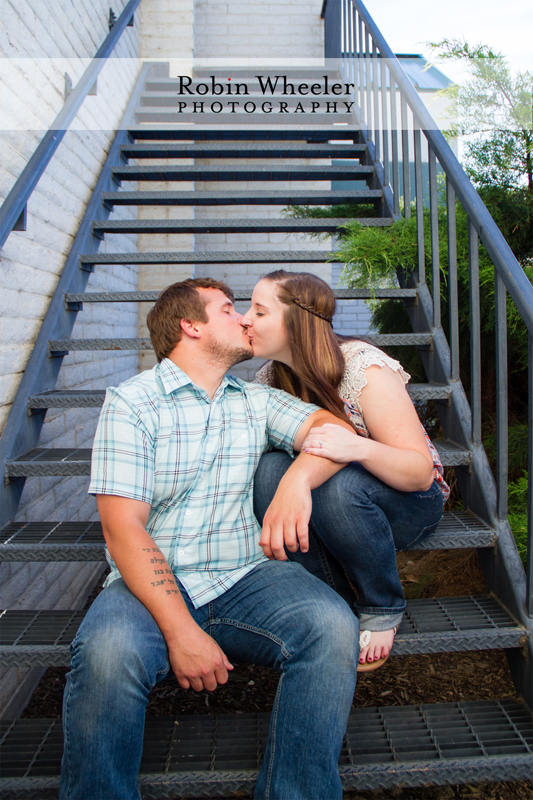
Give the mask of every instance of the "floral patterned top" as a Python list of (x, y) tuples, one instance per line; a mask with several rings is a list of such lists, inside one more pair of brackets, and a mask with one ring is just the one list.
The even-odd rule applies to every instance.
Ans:
[[(339, 394), (343, 401), (346, 413), (352, 422), (358, 434), (366, 438), (370, 438), (360, 403), (360, 395), (367, 382), (366, 371), (368, 367), (376, 365), (381, 367), (386, 366), (399, 373), (405, 384), (409, 381), (410, 375), (406, 372), (398, 361), (390, 357), (374, 345), (358, 340), (340, 343), (345, 360), (345, 371), (339, 386)], [(447, 500), (450, 493), (450, 489), (444, 478), (443, 468), (437, 451), (423, 427), (426, 439), (433, 461), (434, 468), (433, 475), (438, 484), (443, 496), (443, 503)], [(272, 368), (272, 362), (267, 362), (257, 373), (254, 382), (267, 384), (271, 384), (273, 379)]]

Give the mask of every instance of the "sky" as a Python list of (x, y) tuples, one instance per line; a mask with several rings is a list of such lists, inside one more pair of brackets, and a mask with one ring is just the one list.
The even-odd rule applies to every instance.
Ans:
[[(421, 53), (427, 56), (429, 52), (424, 43), (431, 41), (438, 41), (444, 38), (466, 38), (470, 44), (487, 44), (507, 57), (513, 70), (533, 70), (533, 0), (433, 0), (366, 0), (362, 0), (390, 46), (395, 53)], [(449, 61), (440, 69), (452, 79), (460, 74)]]

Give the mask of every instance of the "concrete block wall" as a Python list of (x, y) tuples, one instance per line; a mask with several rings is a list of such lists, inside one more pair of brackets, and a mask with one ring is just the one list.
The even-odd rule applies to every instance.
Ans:
[[(194, 0), (143, 0), (141, 7), (141, 57), (146, 60), (168, 61), (170, 75), (191, 75), (194, 46), (194, 27), (195, 5)], [(140, 265), (138, 287), (140, 291), (150, 290), (159, 291), (173, 283), (193, 276), (193, 265)], [(139, 252), (193, 251), (195, 238), (190, 234), (143, 234), (138, 237)], [(171, 206), (139, 207), (139, 219), (171, 219), (194, 218), (194, 209), (189, 207)], [(190, 191), (195, 188), (192, 182), (139, 182), (139, 189), (145, 191)], [(138, 308), (139, 336), (147, 336), (146, 317), (152, 303), (139, 303)], [(155, 355), (150, 351), (139, 354), (139, 367), (141, 371), (152, 367), (156, 362)], [(157, 163), (191, 165), (193, 161), (189, 159), (162, 159)], [(153, 161), (145, 158), (129, 162), (149, 166)], [(166, 63), (161, 69), (166, 70)]]
[[(113, 55), (99, 75), (97, 97), (88, 97), (29, 200), (27, 232), (12, 232), (0, 253), (0, 432), (3, 426), (71, 245), (139, 71), (140, 24), (127, 28)], [(64, 102), (64, 70), (70, 72), (74, 85), (108, 32), (109, 3), (98, 0), (88, 5), (80, 0), (4, 0), (0, 17), (0, 54), (4, 68), (0, 72), (0, 153), (0, 201), (7, 194)], [(0, 608), (81, 608), (103, 567), (102, 563), (5, 563), (0, 566)], [(96, 512), (94, 499), (87, 496), (87, 478), (27, 479), (17, 517), (20, 521), (93, 519)], [(131, 376), (139, 369), (137, 353), (73, 353), (64, 359), (57, 386), (70, 389), (101, 388)], [(98, 414), (96, 409), (48, 413), (38, 445), (56, 447), (90, 447)], [(87, 305), (77, 317), (73, 337), (136, 336), (138, 328), (137, 309), (118, 305), (113, 308)], [(40, 670), (10, 669), (1, 674), (0, 714), (7, 717), (18, 714), (40, 674)], [(92, 290), (137, 289), (137, 267), (99, 267), (88, 283)], [(137, 250), (136, 237), (120, 236), (104, 241), (100, 247), (110, 252)], [(117, 216), (131, 216), (132, 209), (119, 209)], [(114, 11), (119, 14), (125, 3), (121, 0)]]
[(254, 0), (196, 0), (195, 31), (195, 58), (218, 58), (222, 57), (237, 58), (323, 58), (323, 24), (320, 18), (322, 0), (291, 0), (285, 4), (275, 0), (266, 0), (260, 4)]
[[(353, 336), (365, 336), (370, 332), (372, 311), (368, 303), (364, 300), (338, 300), (336, 306), (336, 311), (333, 323), (334, 330), (339, 334)], [(334, 263), (332, 266), (332, 282), (331, 284), (333, 288), (345, 288), (345, 284), (341, 279), (341, 274), (343, 265)]]

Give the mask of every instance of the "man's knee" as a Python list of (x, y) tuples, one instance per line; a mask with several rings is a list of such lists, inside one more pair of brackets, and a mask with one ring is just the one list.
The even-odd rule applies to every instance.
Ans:
[(71, 668), (75, 674), (84, 676), (92, 685), (111, 685), (129, 677), (149, 683), (155, 681), (155, 675), (168, 669), (168, 653), (163, 636), (157, 624), (146, 608), (123, 586), (117, 582), (116, 586), (112, 585), (99, 596), (91, 607), (74, 640), (71, 649)]
[(349, 669), (353, 663), (357, 663), (359, 644), (359, 621), (346, 602), (331, 591), (327, 599), (315, 604), (311, 607), (306, 621), (307, 629), (307, 641), (313, 654), (314, 659), (339, 666), (344, 663)]
[(130, 628), (120, 625), (104, 624), (100, 627), (86, 632), (80, 630), (71, 647), (71, 667), (74, 672), (82, 672), (93, 687), (112, 684), (123, 679), (127, 675), (138, 675), (145, 672), (142, 655), (136, 638)]

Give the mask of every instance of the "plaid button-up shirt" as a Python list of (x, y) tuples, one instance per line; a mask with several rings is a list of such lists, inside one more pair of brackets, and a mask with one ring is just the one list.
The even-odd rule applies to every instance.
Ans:
[[(301, 425), (317, 408), (278, 390), (226, 376), (212, 399), (169, 359), (164, 359), (159, 365), (107, 391), (95, 437), (93, 449), (90, 493), (122, 496), (149, 503), (151, 507), (146, 527), (197, 608), (225, 592), (249, 571), (266, 558), (258, 544), (260, 529), (253, 512), (253, 478), (260, 456), (269, 449), (282, 448), (292, 454), (294, 440)], [(111, 571), (106, 586), (121, 575), (107, 551)]]

